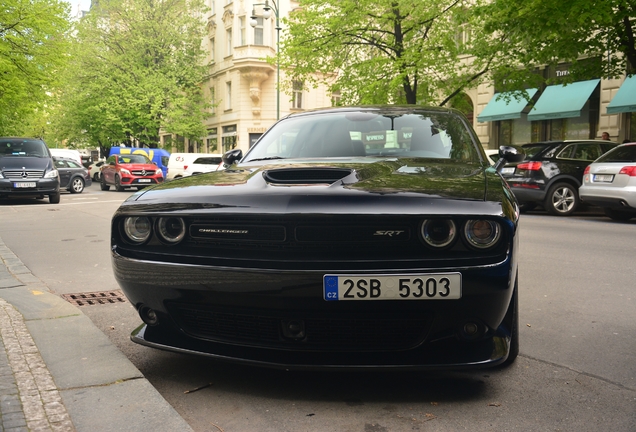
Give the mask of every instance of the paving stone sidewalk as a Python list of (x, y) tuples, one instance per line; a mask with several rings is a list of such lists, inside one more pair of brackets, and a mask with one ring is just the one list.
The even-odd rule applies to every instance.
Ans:
[(5, 244), (0, 236), (0, 432), (74, 432), (111, 432), (122, 431), (185, 432), (193, 430), (141, 373), (80, 310), (49, 290), (45, 283), (35, 276)]

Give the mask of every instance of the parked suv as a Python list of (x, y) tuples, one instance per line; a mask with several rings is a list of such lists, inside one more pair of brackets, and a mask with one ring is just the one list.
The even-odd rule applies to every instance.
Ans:
[(92, 182), (88, 169), (80, 165), (76, 160), (65, 157), (55, 157), (54, 155), (53, 159), (59, 174), (60, 182), (60, 187), (67, 190), (72, 193), (82, 193), (86, 186), (91, 186)]
[(110, 156), (101, 168), (100, 182), (101, 190), (109, 190), (111, 185), (114, 185), (117, 191), (122, 191), (129, 187), (135, 187), (138, 189), (154, 184), (162, 183), (164, 178), (162, 170), (143, 154), (116, 154)]
[(519, 163), (507, 164), (502, 168), (501, 173), (508, 183), (520, 204), (522, 211), (530, 210), (538, 205), (543, 206), (546, 211), (554, 215), (567, 216), (573, 213), (580, 204), (578, 190), (581, 185), (585, 168), (596, 159), (618, 145), (609, 141), (593, 140), (581, 140), (577, 141), (554, 141), (525, 144), (521, 146), (526, 156), (525, 160)]
[(56, 204), (60, 202), (60, 179), (49, 150), (45, 143), (40, 139), (16, 137), (0, 137), (0, 198), (12, 197), (43, 198), (47, 195), (51, 204)]

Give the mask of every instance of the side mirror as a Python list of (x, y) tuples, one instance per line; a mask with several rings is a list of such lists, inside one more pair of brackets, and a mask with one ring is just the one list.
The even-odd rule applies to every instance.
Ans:
[(238, 149), (234, 149), (227, 152), (223, 155), (222, 159), (225, 166), (229, 166), (243, 158), (243, 155), (242, 150)]
[(500, 157), (493, 168), (498, 171), (508, 162), (514, 163), (523, 161), (525, 157), (525, 153), (521, 148), (513, 146), (499, 146), (499, 155)]

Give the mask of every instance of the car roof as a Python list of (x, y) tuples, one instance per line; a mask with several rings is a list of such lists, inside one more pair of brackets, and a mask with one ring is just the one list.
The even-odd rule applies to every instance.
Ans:
[(354, 106), (340, 107), (318, 108), (296, 113), (292, 113), (282, 118), (294, 118), (331, 113), (356, 112), (373, 112), (384, 113), (388, 112), (397, 113), (437, 112), (442, 113), (460, 113), (460, 111), (450, 108), (432, 106), (410, 105), (367, 105), (363, 106)]

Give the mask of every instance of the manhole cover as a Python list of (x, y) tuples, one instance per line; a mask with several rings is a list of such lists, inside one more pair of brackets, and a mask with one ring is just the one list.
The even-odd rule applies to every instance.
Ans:
[(64, 294), (61, 296), (71, 303), (80, 306), (121, 303), (127, 301), (122, 291), (120, 290), (111, 290), (113, 291), (108, 291), (84, 293)]

